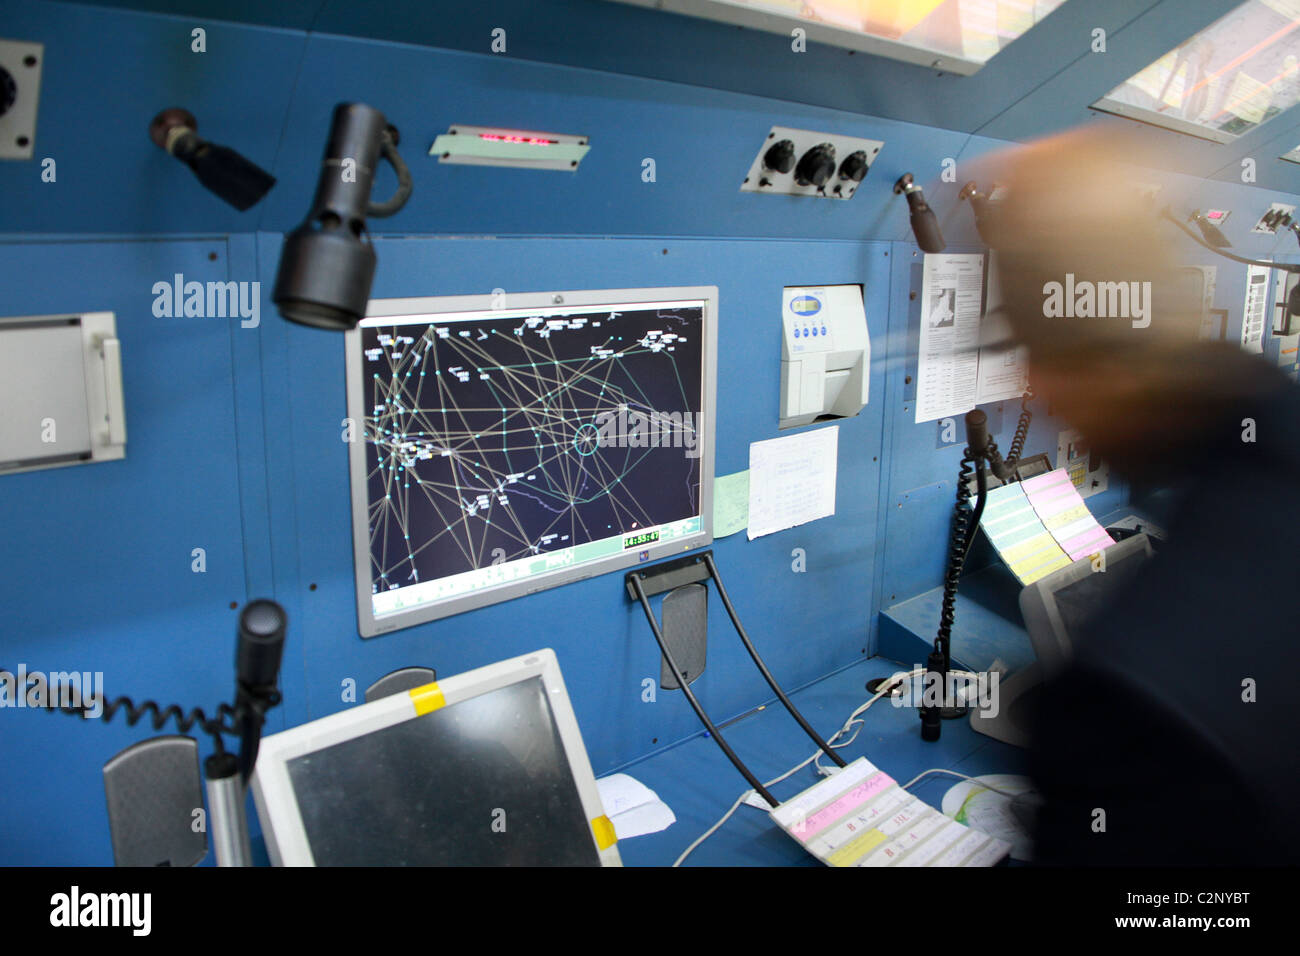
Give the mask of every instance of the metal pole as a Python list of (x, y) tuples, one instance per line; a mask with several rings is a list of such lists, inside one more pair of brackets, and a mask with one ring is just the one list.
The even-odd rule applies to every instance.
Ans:
[(228, 752), (211, 754), (205, 761), (206, 788), (209, 811), (209, 831), (215, 851), (218, 866), (252, 866), (251, 846), (245, 812), (245, 788), (240, 778), (238, 760), (235, 755)]

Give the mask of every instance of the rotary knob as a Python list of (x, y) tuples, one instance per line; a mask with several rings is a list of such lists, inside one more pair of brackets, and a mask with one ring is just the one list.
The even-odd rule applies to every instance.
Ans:
[(840, 166), (838, 175), (841, 180), (856, 182), (861, 182), (869, 169), (865, 151), (857, 151), (847, 156)]
[(808, 150), (799, 161), (795, 169), (794, 177), (797, 185), (823, 187), (835, 172), (836, 164), (834, 145), (824, 142)]
[(4, 115), (13, 106), (17, 96), (17, 86), (11, 74), (0, 66), (0, 116)]
[(791, 140), (783, 139), (770, 147), (764, 154), (763, 163), (765, 168), (784, 174), (789, 173), (794, 166), (795, 160), (795, 147)]

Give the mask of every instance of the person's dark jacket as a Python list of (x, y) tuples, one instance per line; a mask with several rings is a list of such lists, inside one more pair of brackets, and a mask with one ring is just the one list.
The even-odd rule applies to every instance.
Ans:
[(1145, 446), (1122, 450), (1112, 461), (1113, 469), (1170, 487), (1178, 502), (1166, 529), (1170, 540), (1074, 643), (1075, 660), (1067, 672), (1043, 690), (1032, 752), (1032, 772), (1046, 801), (1037, 820), (1036, 855), (1047, 864), (1295, 864), (1300, 862), (1300, 696), (1295, 692), (1300, 675), (1300, 389), (1262, 359), (1240, 355), (1223, 362), (1210, 355), (1204, 367), (1189, 366), (1187, 401), (1171, 396), (1165, 431), (1147, 435)]

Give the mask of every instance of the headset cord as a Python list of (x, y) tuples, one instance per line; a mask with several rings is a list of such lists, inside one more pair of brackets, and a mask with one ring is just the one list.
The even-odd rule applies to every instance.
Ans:
[(940, 623), (934, 644), (935, 651), (947, 659), (950, 636), (955, 617), (955, 603), (958, 585), (972, 535), (970, 497), (969, 481), (976, 463), (970, 449), (966, 448), (960, 465), (950, 537), (948, 562), (945, 571)]
[[(209, 717), (202, 708), (194, 708), (187, 712), (175, 704), (165, 707), (153, 700), (145, 700), (137, 705), (129, 695), (102, 702), (101, 717), (107, 723), (121, 710), (128, 726), (134, 726), (148, 715), (154, 731), (161, 731), (170, 720), (180, 733), (188, 733), (195, 725), (212, 738), (216, 752), (224, 753), (222, 734), (236, 735), (240, 733), (240, 720), (242, 716), (238, 708), (227, 703), (220, 704), (214, 717)], [(94, 699), (75, 705), (71, 703), (52, 705), (45, 709), (93, 720), (92, 712), (97, 703)], [(264, 700), (251, 703), (248, 708), (260, 717), (280, 702), (280, 693), (272, 690)], [(13, 672), (0, 668), (0, 674), (6, 674), (14, 683), (15, 693), (27, 694), (27, 687), (19, 688)], [(48, 688), (49, 694), (56, 695), (58, 689)]]
[(1006, 464), (1013, 468), (1018, 465), (1024, 446), (1032, 417), (1032, 413), (1028, 407), (1029, 403), (1034, 397), (1033, 387), (1027, 387), (1021, 402), (1021, 412), (1017, 426), (1010, 449), (1009, 459)]

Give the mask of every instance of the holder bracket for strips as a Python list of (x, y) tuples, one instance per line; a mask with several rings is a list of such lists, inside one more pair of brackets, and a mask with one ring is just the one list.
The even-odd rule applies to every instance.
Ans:
[[(703, 583), (711, 579), (746, 650), (778, 699), (805, 732), (831, 760), (842, 768), (846, 763), (813, 729), (780, 687), (758, 653), (740, 621), (719, 574), (710, 550), (629, 572), (624, 579), (629, 597), (641, 605), (668, 669), (703, 725), (736, 768), (756, 792), (774, 808), (779, 803), (732, 750), (705, 711), (689, 685), (690, 679), (683, 671), (649, 602), (652, 596)], [(702, 621), (698, 630), (705, 630)]]

